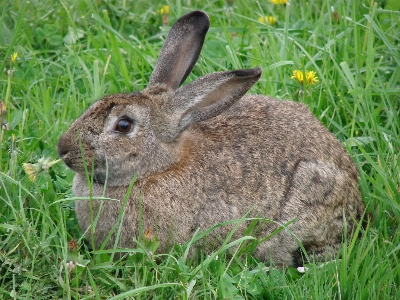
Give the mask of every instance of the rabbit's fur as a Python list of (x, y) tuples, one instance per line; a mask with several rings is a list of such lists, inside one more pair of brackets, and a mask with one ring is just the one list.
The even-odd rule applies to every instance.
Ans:
[[(129, 185), (135, 173), (137, 178), (126, 204), (119, 246), (132, 247), (139, 234), (139, 192), (142, 208), (143, 230), (150, 229), (160, 238), (160, 251), (165, 251), (168, 243), (182, 243), (190, 240), (197, 229), (207, 229), (219, 223), (240, 218), (250, 211), (249, 216), (266, 218), (282, 223), (296, 219), (289, 227), (308, 252), (321, 259), (334, 254), (341, 244), (345, 218), (349, 233), (363, 212), (364, 208), (358, 187), (356, 166), (338, 140), (300, 103), (281, 101), (258, 95), (244, 95), (262, 75), (259, 68), (209, 74), (179, 88), (190, 72), (198, 58), (209, 24), (208, 16), (200, 11), (194, 11), (180, 18), (172, 27), (146, 89), (139, 93), (109, 95), (95, 103), (81, 116), (59, 140), (58, 151), (68, 167), (76, 172), (72, 187), (77, 197), (89, 197), (90, 193), (86, 178), (82, 151), (89, 173), (94, 162), (93, 196), (102, 196), (106, 184), (105, 196), (120, 201), (93, 201), (93, 210), (95, 217), (102, 202), (103, 206), (94, 233), (97, 247), (103, 242), (116, 222)], [(254, 255), (268, 262), (270, 258), (277, 264), (292, 265), (299, 260), (299, 245), (294, 236), (285, 229), (271, 239), (259, 245)], [(90, 235), (90, 205), (88, 200), (76, 201), (76, 212), (80, 227)], [(215, 231), (208, 237), (209, 242), (219, 243), (233, 227), (225, 226)], [(262, 239), (278, 227), (273, 223), (265, 223), (256, 234)], [(243, 235), (247, 225), (243, 223), (237, 232), (237, 236)], [(106, 246), (111, 247), (115, 241), (115, 233)]]

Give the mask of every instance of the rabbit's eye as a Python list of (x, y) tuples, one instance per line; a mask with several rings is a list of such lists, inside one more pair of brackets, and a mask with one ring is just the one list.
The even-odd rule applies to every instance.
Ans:
[(131, 121), (127, 119), (120, 119), (117, 123), (115, 129), (117, 131), (121, 133), (129, 133), (131, 131), (132, 125), (132, 121)]

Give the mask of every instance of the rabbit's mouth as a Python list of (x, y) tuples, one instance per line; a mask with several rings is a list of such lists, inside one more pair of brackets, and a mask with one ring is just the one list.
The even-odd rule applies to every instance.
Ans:
[[(69, 152), (65, 153), (63, 153), (59, 154), (62, 159), (67, 167), (77, 173), (85, 174), (85, 168), (82, 160), (76, 161), (78, 160), (72, 159), (75, 157)], [(89, 172), (89, 174), (92, 167), (91, 164), (91, 158), (89, 157), (86, 158), (87, 169)], [(96, 173), (95, 176), (93, 177), (96, 177)]]
[(104, 185), (105, 181), (106, 181), (106, 177), (105, 176), (101, 174), (97, 174), (95, 173), (93, 177), (93, 181), (96, 183)]
[(79, 171), (77, 167), (76, 164), (72, 158), (71, 157), (70, 152), (62, 153), (59, 150), (59, 155), (62, 159), (66, 166), (70, 169), (76, 172), (80, 172)]

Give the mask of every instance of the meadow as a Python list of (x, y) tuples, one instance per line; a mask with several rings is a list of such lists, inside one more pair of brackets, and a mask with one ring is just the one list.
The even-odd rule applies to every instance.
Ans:
[[(0, 299), (400, 299), (400, 8), (400, 2), (396, 0), (375, 1), (367, 0), (292, 0), (286, 5), (272, 3), (280, 1), (196, 0), (159, 1), (143, 0), (84, 0), (44, 1), (0, 0), (0, 223)], [(235, 240), (227, 236), (221, 248), (208, 255), (200, 253), (196, 259), (187, 255), (192, 241), (173, 247), (169, 253), (157, 254), (157, 239), (144, 235), (138, 239), (138, 247), (127, 252), (123, 259), (113, 260), (115, 250), (92, 250), (89, 243), (83, 239), (74, 212), (74, 196), (71, 189), (73, 174), (58, 158), (56, 147), (58, 139), (90, 104), (105, 95), (118, 92), (140, 91), (145, 87), (170, 26), (180, 16), (194, 9), (201, 9), (209, 14), (211, 25), (200, 58), (187, 82), (207, 73), (260, 66), (264, 74), (250, 92), (305, 103), (316, 117), (341, 141), (358, 166), (360, 188), (366, 208), (364, 223), (358, 226), (354, 236), (344, 236), (343, 245), (336, 259), (323, 263), (310, 262), (303, 266), (280, 269), (254, 259), (244, 246), (247, 237)], [(312, 73), (313, 79), (307, 84), (292, 77), (295, 70)]]

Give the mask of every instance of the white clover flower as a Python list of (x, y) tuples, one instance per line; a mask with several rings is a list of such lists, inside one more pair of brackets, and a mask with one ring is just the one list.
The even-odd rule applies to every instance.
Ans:
[(75, 263), (72, 261), (70, 261), (66, 263), (66, 266), (69, 273), (75, 269), (76, 267)]
[(298, 267), (297, 270), (299, 273), (304, 273), (310, 269), (306, 267)]

